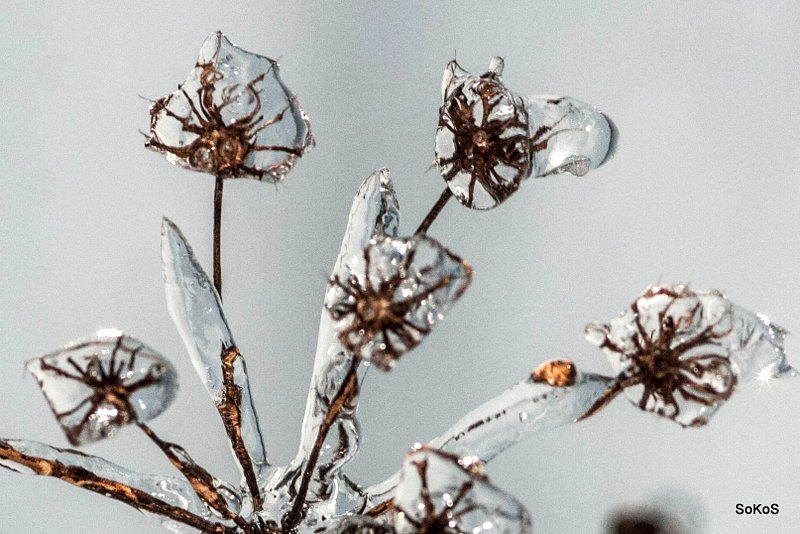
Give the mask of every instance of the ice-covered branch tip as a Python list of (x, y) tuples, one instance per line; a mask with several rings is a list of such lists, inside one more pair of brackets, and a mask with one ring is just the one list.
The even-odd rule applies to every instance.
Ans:
[(507, 88), (502, 81), (503, 59), (495, 56), (487, 73), (480, 76), (471, 75), (452, 60), (445, 69), (442, 82), (442, 102), (435, 146), (435, 163), (453, 194), (463, 204), (474, 209), (489, 209), (498, 205), (516, 191), (523, 180), (531, 176), (538, 177), (561, 173), (583, 176), (591, 169), (599, 167), (613, 155), (618, 135), (616, 128), (607, 116), (590, 105), (569, 97), (539, 96), (523, 97)]
[(280, 79), (277, 61), (235, 47), (220, 31), (210, 35), (201, 48), (196, 64), (177, 91), (154, 102), (150, 110), (151, 124), (146, 146), (163, 154), (171, 163), (224, 178), (248, 177), (272, 182), (279, 181), (289, 172), (299, 157), (314, 144), (308, 119), (297, 99)]
[(110, 437), (121, 427), (133, 423), (148, 421), (162, 413), (173, 401), (177, 392), (177, 375), (172, 365), (159, 354), (136, 339), (116, 330), (99, 330), (94, 337), (75, 341), (60, 350), (29, 361), (26, 367), (36, 378), (55, 416), (71, 444), (78, 445)]
[(622, 391), (640, 408), (668, 418), (684, 426), (700, 426), (706, 424), (717, 410), (734, 392), (737, 384), (754, 380), (767, 381), (773, 378), (798, 375), (787, 362), (783, 346), (786, 331), (763, 315), (750, 312), (733, 304), (718, 291), (692, 291), (685, 285), (663, 286), (655, 285), (646, 289), (627, 310), (607, 323), (592, 323), (586, 326), (586, 339), (605, 352), (617, 377), (606, 393), (584, 416), (592, 415)]
[(186, 347), (195, 368), (219, 411), (235, 458), (241, 470), (245, 485), (258, 506), (262, 502), (257, 480), (269, 466), (261, 432), (251, 395), (245, 362), (234, 341), (223, 312), (220, 300), (211, 281), (196, 259), (191, 247), (175, 224), (164, 217), (162, 225), (162, 262), (164, 282), (169, 312)]
[(380, 369), (389, 370), (404, 353), (412, 349), (427, 335), (453, 302), (461, 296), (470, 283), (473, 271), (467, 262), (454, 255), (435, 240), (422, 236), (408, 238), (391, 238), (373, 239), (365, 249), (345, 259), (341, 271), (333, 275), (326, 297), (325, 304), (335, 322), (340, 342), (350, 352), (372, 362)]
[[(293, 462), (293, 469), (301, 470), (311, 455), (313, 445), (335, 398), (342, 388), (354, 357), (339, 341), (334, 322), (324, 305), (321, 312), (313, 372), (306, 405), (298, 452)], [(364, 250), (373, 238), (396, 237), (399, 229), (400, 209), (389, 170), (381, 167), (362, 182), (353, 200), (341, 245), (332, 273), (340, 272), (345, 259)], [(350, 460), (357, 450), (359, 440), (356, 413), (358, 398), (356, 394), (349, 402), (348, 409), (339, 414), (333, 430), (326, 440), (330, 445), (323, 446), (324, 451), (319, 461), (319, 476), (321, 485), (325, 490), (330, 486), (329, 481), (337, 477), (339, 469)], [(366, 372), (366, 365), (359, 369), (362, 374)], [(339, 483), (339, 488), (347, 487)]]

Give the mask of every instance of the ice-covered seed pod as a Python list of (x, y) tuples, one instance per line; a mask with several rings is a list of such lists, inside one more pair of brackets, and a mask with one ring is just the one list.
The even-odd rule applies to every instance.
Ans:
[(389, 370), (402, 355), (416, 346), (443, 317), (449, 306), (463, 294), (472, 279), (472, 270), (468, 263), (453, 254), (436, 241), (423, 235), (409, 238), (376, 238), (361, 252), (343, 260), (341, 271), (332, 276), (325, 302), (326, 307), (335, 321), (340, 342), (350, 352), (373, 363), (382, 370)]
[(178, 90), (154, 102), (150, 108), (151, 125), (145, 146), (163, 154), (171, 163), (224, 178), (248, 177), (271, 182), (281, 181), (297, 161), (314, 143), (308, 119), (295, 96), (280, 79), (277, 61), (236, 47), (219, 31), (210, 35), (202, 46), (196, 64)]
[(590, 323), (585, 330), (587, 340), (604, 351), (617, 376), (615, 381), (584, 417), (596, 412), (622, 391), (640, 408), (668, 418), (684, 426), (700, 426), (706, 424), (717, 410), (734, 392), (737, 384), (753, 379), (764, 380), (798, 374), (787, 362), (783, 346), (785, 330), (769, 321), (764, 315), (750, 312), (735, 305), (718, 291), (693, 291), (684, 285), (663, 286), (655, 285), (646, 289), (627, 310), (607, 323)]
[(120, 428), (128, 424), (150, 420), (162, 413), (174, 400), (177, 390), (177, 375), (172, 365), (159, 354), (138, 340), (119, 331), (110, 329), (100, 331), (93, 337), (71, 343), (61, 350), (29, 361), (26, 367), (36, 378), (53, 412), (71, 444), (79, 445), (110, 437)]
[(564, 173), (581, 176), (604, 163), (612, 155), (618, 134), (612, 122), (594, 107), (570, 97), (535, 96), (523, 97), (507, 88), (502, 79), (503, 59), (495, 56), (487, 73), (475, 77), (452, 60), (445, 69), (442, 84), (442, 102), (435, 144), (435, 164), (455, 197), (464, 205), (477, 209), (489, 209), (497, 206), (517, 190), (521, 182), (528, 177)]

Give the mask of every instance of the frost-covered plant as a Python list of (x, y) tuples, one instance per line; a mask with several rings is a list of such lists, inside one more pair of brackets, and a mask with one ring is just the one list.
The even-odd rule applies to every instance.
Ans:
[(795, 374), (782, 352), (785, 332), (762, 315), (740, 309), (716, 291), (695, 292), (682, 285), (648, 287), (625, 313), (607, 323), (590, 323), (585, 337), (607, 354), (616, 376), (580, 372), (570, 360), (547, 361), (513, 387), (474, 410), (426, 445), (414, 445), (396, 475), (369, 487), (349, 480), (342, 468), (358, 451), (357, 409), (361, 379), (371, 366), (389, 372), (403, 355), (418, 346), (470, 284), (474, 270), (426, 232), (452, 195), (469, 208), (489, 209), (506, 200), (527, 177), (566, 173), (580, 176), (605, 162), (613, 151), (617, 131), (597, 109), (568, 97), (523, 97), (505, 87), (501, 78), (503, 61), (495, 57), (487, 74), (473, 76), (451, 61), (445, 71), (434, 161), (447, 186), (413, 236), (399, 235), (399, 207), (387, 168), (371, 174), (358, 189), (324, 300), (314, 366), (298, 452), (287, 466), (269, 463), (250, 389), (244, 356), (237, 347), (221, 306), (220, 237), (223, 180), (242, 177), (279, 182), (313, 143), (308, 120), (295, 97), (280, 80), (275, 61), (236, 48), (218, 31), (206, 40), (194, 69), (175, 93), (153, 102), (146, 146), (163, 154), (174, 164), (216, 176), (213, 281), (197, 261), (185, 237), (172, 221), (163, 219), (161, 251), (168, 308), (193, 363), (218, 410), (242, 477), (238, 483), (224, 482), (193, 461), (187, 449), (159, 437), (146, 423), (169, 407), (178, 389), (173, 366), (154, 350), (118, 330), (106, 330), (27, 363), (71, 444), (78, 445), (112, 436), (124, 425), (137, 425), (166, 456), (181, 476), (143, 475), (80, 452), (17, 439), (0, 439), (0, 465), (12, 470), (50, 476), (121, 501), (160, 518), (168, 530), (235, 534), (336, 532), (341, 533), (528, 533), (532, 523), (524, 505), (489, 482), (484, 464), (529, 433), (579, 421), (596, 413), (622, 391), (639, 407), (687, 426), (704, 425), (741, 382)]

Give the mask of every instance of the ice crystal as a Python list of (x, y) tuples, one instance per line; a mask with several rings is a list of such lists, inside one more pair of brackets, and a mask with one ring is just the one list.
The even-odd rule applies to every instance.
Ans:
[(174, 400), (177, 390), (177, 375), (172, 365), (159, 354), (139, 341), (116, 330), (102, 330), (94, 337), (73, 342), (61, 350), (29, 361), (26, 367), (36, 378), (53, 412), (71, 444), (80, 445), (112, 436), (119, 428), (128, 424), (147, 421), (161, 414)]
[(646, 289), (625, 312), (608, 323), (590, 323), (586, 328), (586, 338), (605, 352), (614, 371), (618, 374), (615, 383), (593, 409), (597, 409), (622, 390), (639, 407), (671, 419), (684, 426), (698, 426), (706, 424), (716, 411), (732, 394), (738, 383), (755, 379), (764, 380), (797, 374), (788, 364), (783, 347), (785, 330), (769, 321), (764, 315), (750, 312), (733, 304), (718, 291), (692, 291), (685, 285), (670, 286), (652, 286)]
[(170, 162), (190, 169), (223, 177), (248, 177), (270, 181), (279, 181), (289, 172), (296, 160), (314, 143), (308, 119), (297, 99), (280, 80), (277, 61), (241, 49), (232, 44), (220, 31), (210, 35), (201, 48), (196, 64), (185, 81), (175, 92), (156, 101), (151, 108), (151, 126), (146, 146), (164, 154)]
[(451, 191), (462, 204), (475, 209), (489, 209), (497, 206), (517, 190), (523, 179), (566, 172), (580, 177), (603, 164), (613, 153), (617, 137), (616, 129), (606, 115), (591, 106), (570, 97), (535, 96), (523, 97), (507, 88), (502, 81), (503, 59), (495, 56), (487, 73), (480, 76), (471, 75), (452, 60), (445, 69), (442, 84), (442, 103), (436, 139), (436, 164)]

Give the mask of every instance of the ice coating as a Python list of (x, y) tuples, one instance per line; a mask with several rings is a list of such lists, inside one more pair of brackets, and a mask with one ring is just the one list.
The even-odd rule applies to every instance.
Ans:
[(458, 455), (475, 455), (487, 462), (528, 435), (534, 433), (573, 423), (601, 397), (612, 381), (609, 377), (577, 371), (574, 384), (566, 386), (554, 386), (544, 382), (537, 382), (532, 375), (527, 377), (496, 397), (468, 413), (443, 434), (430, 442), (431, 446)]
[(182, 527), (188, 523), (198, 526), (212, 525), (212, 516), (207, 506), (196, 496), (188, 482), (167, 476), (136, 473), (99, 457), (88, 455), (74, 450), (57, 448), (33, 441), (0, 438), (0, 466), (21, 473), (55, 477), (67, 482), (111, 497), (144, 511), (156, 514), (166, 527), (175, 532), (183, 532)]
[(516, 191), (523, 180), (531, 176), (544, 176), (564, 172), (580, 176), (603, 164), (613, 153), (618, 134), (612, 122), (596, 108), (569, 97), (522, 97), (505, 86), (502, 80), (503, 59), (495, 56), (491, 61), (489, 70), (481, 76), (472, 75), (452, 60), (445, 69), (442, 82), (442, 103), (435, 143), (435, 163), (453, 194), (463, 204), (474, 209), (489, 209), (498, 205)]
[(465, 261), (453, 254), (433, 239), (420, 235), (409, 238), (391, 238), (373, 239), (365, 250), (345, 258), (341, 270), (332, 277), (326, 297), (325, 305), (337, 323), (336, 328), (340, 341), (347, 350), (373, 363), (383, 370), (391, 369), (399, 357), (416, 346), (444, 316), (450, 305), (462, 295), (471, 281), (472, 269)]
[(548, 96), (536, 95), (523, 98), (531, 125), (535, 125), (536, 129), (532, 134), (532, 144), (533, 176), (538, 177), (561, 173), (583, 176), (593, 169), (597, 168), (613, 156), (618, 136), (616, 128), (608, 117), (592, 105), (567, 96)]
[(95, 336), (73, 342), (60, 350), (28, 361), (26, 367), (35, 377), (53, 412), (71, 444), (80, 445), (113, 436), (119, 428), (132, 423), (147, 421), (156, 417), (169, 407), (177, 393), (177, 375), (172, 365), (158, 353), (138, 340), (119, 331), (110, 329), (99, 331)]
[(621, 389), (639, 407), (671, 419), (684, 426), (697, 426), (706, 424), (716, 411), (733, 393), (737, 384), (755, 380), (763, 381), (798, 374), (787, 362), (783, 346), (785, 330), (769, 321), (764, 315), (750, 312), (733, 304), (718, 291), (692, 291), (685, 285), (662, 286), (654, 285), (646, 289), (629, 308), (607, 323), (590, 323), (586, 328), (586, 339), (605, 352), (612, 367), (618, 375), (616, 389), (610, 390), (606, 402)]
[[(611, 377), (581, 372), (573, 367), (571, 382), (561, 386), (538, 380), (536, 371), (502, 393), (469, 412), (446, 431), (429, 442), (429, 446), (457, 456), (473, 456), (487, 462), (526, 437), (535, 433), (574, 423), (601, 398), (613, 381)], [(394, 496), (400, 473), (396, 473), (391, 477), (366, 489), (369, 503), (373, 506)], [(553, 363), (561, 364), (564, 360), (557, 360)]]
[(395, 527), (399, 533), (442, 532), (457, 534), (526, 534), (532, 531), (531, 520), (525, 507), (513, 497), (492, 485), (483, 473), (481, 463), (424, 447), (408, 454), (401, 469), (400, 480), (394, 500)]
[(163, 154), (170, 162), (193, 170), (225, 177), (248, 177), (272, 182), (279, 181), (291, 170), (296, 160), (314, 143), (308, 119), (296, 98), (280, 79), (277, 61), (240, 49), (234, 45), (219, 31), (208, 37), (202, 46), (195, 66), (178, 90), (154, 102), (151, 108), (151, 126), (146, 146)]
[(186, 347), (194, 366), (216, 405), (225, 425), (233, 451), (245, 478), (249, 479), (246, 483), (252, 495), (259, 500), (255, 477), (263, 475), (262, 471), (268, 468), (269, 464), (250, 391), (245, 362), (234, 342), (223, 312), (219, 297), (211, 281), (197, 261), (190, 246), (176, 225), (165, 218), (162, 225), (162, 262), (164, 282), (169, 312)]
[[(347, 374), (353, 363), (353, 355), (340, 344), (331, 316), (323, 306), (321, 313), (313, 372), (306, 405), (298, 451), (287, 472), (294, 473), (279, 481), (274, 491), (285, 491), (305, 466), (318, 433), (333, 400), (342, 387)], [(338, 272), (345, 257), (364, 249), (373, 238), (396, 236), (399, 228), (400, 211), (389, 170), (381, 167), (363, 181), (354, 198), (338, 256), (335, 263), (333, 273)], [(358, 447), (358, 424), (355, 416), (358, 400), (357, 395), (351, 402), (352, 406), (338, 415), (337, 422), (326, 439), (315, 477), (318, 484), (311, 488), (312, 493), (324, 493), (335, 509), (337, 499), (349, 500), (356, 497), (347, 495), (351, 485), (345, 481), (333, 484), (341, 467), (353, 457)], [(360, 383), (368, 368), (362, 364), (358, 369)]]

